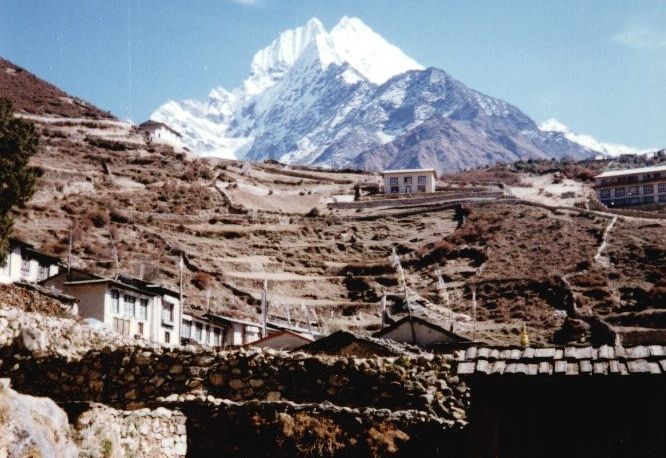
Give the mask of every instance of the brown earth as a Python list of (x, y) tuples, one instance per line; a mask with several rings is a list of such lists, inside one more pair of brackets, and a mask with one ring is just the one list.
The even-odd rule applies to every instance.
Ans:
[[(281, 165), (215, 160), (190, 160), (185, 152), (146, 142), (130, 124), (106, 119), (101, 111), (59, 111), (60, 101), (47, 104), (38, 101), (57, 99), (56, 89), (24, 72), (1, 71), (0, 97), (13, 93), (15, 87), (32, 88), (14, 101), (38, 127), (42, 146), (32, 162), (43, 170), (38, 191), (30, 203), (17, 211), (15, 236), (37, 244), (44, 251), (67, 259), (70, 233), (73, 241), (71, 264), (107, 275), (122, 271), (177, 288), (179, 255), (185, 254), (184, 290), (187, 309), (214, 311), (256, 319), (263, 282), (268, 279), (271, 314), (306, 323), (305, 304), (324, 330), (350, 329), (369, 333), (380, 325), (380, 296), (386, 292), (392, 313), (404, 312), (398, 278), (388, 259), (394, 246), (405, 267), (407, 286), (413, 291), (419, 311), (462, 320), (455, 330), (483, 341), (515, 343), (524, 322), (534, 343), (553, 341), (574, 301), (580, 312), (608, 317), (633, 330), (660, 323), (659, 318), (644, 314), (664, 307), (665, 238), (664, 223), (628, 218), (618, 220), (609, 237), (606, 252), (611, 267), (604, 267), (593, 260), (610, 217), (571, 210), (554, 210), (521, 203), (473, 203), (468, 221), (457, 230), (452, 208), (434, 204), (399, 208), (329, 209), (326, 204), (342, 195), (353, 198), (355, 183), (362, 185), (361, 201), (373, 198), (366, 193), (379, 178), (375, 175), (289, 168)], [(472, 289), (477, 293), (476, 325), (455, 314), (473, 316)], [(446, 293), (438, 289), (437, 269), (446, 283)], [(567, 277), (573, 288), (570, 292), (563, 277)]]

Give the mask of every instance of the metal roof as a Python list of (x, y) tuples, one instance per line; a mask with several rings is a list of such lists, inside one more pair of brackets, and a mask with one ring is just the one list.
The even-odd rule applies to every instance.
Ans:
[(657, 166), (645, 167), (640, 168), (628, 169), (615, 170), (607, 171), (595, 176), (595, 178), (603, 178), (630, 175), (646, 173), (659, 172), (666, 172), (666, 165), (661, 165)]
[(385, 170), (381, 172), (382, 175), (389, 174), (393, 174), (416, 173), (431, 173), (436, 175), (436, 170), (433, 168), (424, 168), (422, 169), (403, 169), (389, 170)]

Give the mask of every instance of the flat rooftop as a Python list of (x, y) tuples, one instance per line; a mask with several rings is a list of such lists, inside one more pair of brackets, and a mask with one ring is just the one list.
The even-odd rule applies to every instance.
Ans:
[(630, 175), (647, 173), (658, 172), (666, 172), (666, 165), (660, 165), (658, 166), (646, 167), (640, 168), (626, 169), (607, 171), (595, 176), (595, 178), (601, 178), (614, 177), (626, 175)]
[(421, 169), (401, 169), (389, 170), (385, 170), (381, 172), (382, 175), (389, 174), (393, 174), (416, 173), (431, 173), (436, 174), (436, 170), (433, 168), (423, 168)]

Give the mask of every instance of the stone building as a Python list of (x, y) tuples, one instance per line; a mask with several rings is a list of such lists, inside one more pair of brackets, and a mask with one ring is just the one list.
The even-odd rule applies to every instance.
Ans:
[(193, 313), (183, 313), (181, 328), (181, 339), (182, 343), (188, 343), (193, 342), (201, 345), (213, 347), (218, 347), (223, 345), (224, 338), (226, 327), (210, 319), (207, 314), (200, 315)]
[(175, 147), (181, 147), (183, 146), (181, 134), (170, 127), (163, 123), (151, 120), (148, 120), (139, 125), (138, 129), (147, 139), (154, 143), (166, 144)]
[(77, 269), (71, 269), (42, 281), (43, 286), (53, 288), (79, 299), (79, 313), (81, 317), (96, 319), (120, 334), (126, 336), (135, 336), (161, 344), (179, 345), (180, 325), (180, 302), (178, 293), (158, 285), (154, 285), (131, 277), (120, 276), (116, 279), (105, 278)]
[(10, 239), (9, 251), (4, 260), (0, 260), (0, 282), (4, 284), (18, 282), (37, 283), (45, 279), (58, 273), (61, 264), (59, 259), (45, 254), (38, 251), (30, 244), (16, 239)]
[(436, 172), (435, 168), (425, 168), (423, 169), (414, 169), (386, 170), (382, 172), (384, 194), (405, 194), (435, 192)]
[(658, 166), (608, 171), (595, 176), (595, 187), (598, 200), (608, 207), (619, 207), (650, 204), (666, 204), (666, 165)]

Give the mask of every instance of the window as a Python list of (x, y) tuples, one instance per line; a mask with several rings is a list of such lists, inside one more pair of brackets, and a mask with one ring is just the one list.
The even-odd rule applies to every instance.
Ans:
[(120, 312), (120, 294), (118, 290), (111, 290), (111, 309), (112, 313), (119, 314)]
[(164, 335), (164, 339), (165, 343), (170, 343), (170, 333), (169, 331), (165, 331)]
[(143, 335), (144, 331), (144, 324), (143, 322), (139, 322), (137, 327), (138, 329), (138, 333), (139, 335)]
[(22, 254), (21, 259), (21, 278), (24, 280), (28, 280), (30, 276), (31, 270), (31, 266), (30, 259), (24, 254)]
[(659, 183), (658, 186), (658, 192), (661, 193), (666, 193), (666, 183)]
[(616, 188), (615, 187), (614, 192), (615, 197), (624, 197), (625, 195), (625, 188)]
[(38, 281), (41, 281), (49, 277), (49, 266), (45, 264), (40, 264), (39, 266)]
[(162, 322), (165, 323), (169, 324), (173, 324), (174, 318), (174, 308), (173, 304), (168, 303), (164, 302), (162, 306)]
[(424, 186), (427, 182), (427, 177), (425, 176), (418, 176), (418, 184), (423, 184)]
[(600, 190), (600, 198), (605, 199), (606, 199), (611, 197), (611, 194), (610, 189), (604, 189)]
[(119, 334), (123, 336), (129, 336), (130, 330), (130, 321), (128, 320), (123, 319), (119, 318), (114, 318), (113, 321), (113, 330)]
[(409, 193), (408, 194), (412, 192), (412, 189), (410, 185), (406, 186), (405, 187), (405, 193)]
[(627, 199), (627, 204), (630, 205), (636, 205), (640, 203), (640, 198), (638, 197), (629, 197), (631, 198)]
[(123, 300), (123, 309), (124, 315), (132, 317), (135, 315), (135, 302), (136, 298), (134, 296), (128, 295), (124, 295)]
[(646, 194), (653, 194), (654, 192), (654, 185), (652, 184), (645, 184), (647, 185), (643, 185), (643, 193)]
[(410, 176), (408, 177), (403, 177), (403, 180), (404, 184), (412, 184), (412, 177)]
[(190, 338), (191, 334), (192, 321), (184, 321), (182, 322), (181, 331), (181, 336), (185, 338)]
[(630, 186), (628, 190), (628, 195), (633, 196), (638, 195), (640, 192), (639, 186)]
[(654, 203), (654, 196), (643, 196), (642, 201), (642, 203), (647, 204)]
[(195, 323), (195, 335), (194, 337), (196, 341), (200, 342), (202, 341), (203, 325), (202, 323)]
[(136, 317), (137, 319), (146, 320), (147, 318), (148, 304), (148, 299), (143, 298), (139, 300), (139, 305), (136, 311), (137, 313)]
[(220, 334), (221, 336), (220, 329), (218, 328), (214, 328), (213, 333), (213, 345), (215, 346), (219, 346), (221, 342), (220, 341)]
[(398, 177), (390, 177), (390, 185), (393, 186), (398, 186)]
[(397, 186), (392, 186), (391, 189), (391, 193), (399, 193), (399, 187)]
[(659, 198), (659, 202), (662, 203), (666, 203), (666, 195), (660, 195)]
[(426, 186), (424, 185), (418, 185), (417, 187), (417, 191), (420, 192), (424, 192), (422, 193), (426, 192)]

